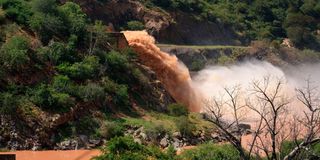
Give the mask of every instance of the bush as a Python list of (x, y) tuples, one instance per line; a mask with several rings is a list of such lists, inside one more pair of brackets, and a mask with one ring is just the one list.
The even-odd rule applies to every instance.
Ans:
[(19, 70), (23, 68), (29, 61), (29, 59), (28, 54), (27, 56), (29, 46), (28, 41), (25, 37), (19, 36), (13, 36), (9, 41), (4, 44), (3, 45), (0, 50), (0, 62), (2, 66), (11, 70)]
[(86, 29), (86, 18), (87, 18), (85, 13), (83, 13), (81, 8), (78, 4), (71, 2), (66, 2), (65, 4), (59, 7), (59, 10), (65, 20), (63, 21), (67, 22), (68, 28), (70, 34), (74, 34), (78, 36), (83, 36), (84, 33)]
[(306, 61), (313, 62), (317, 62), (320, 58), (320, 53), (312, 50), (306, 49), (305, 49), (301, 51), (300, 49), (297, 53), (298, 55), (297, 60)]
[(13, 20), (19, 24), (27, 25), (31, 15), (32, 15), (28, 2), (21, 0), (0, 0), (0, 5), (6, 13), (7, 17)]
[(1, 23), (5, 20), (6, 16), (6, 12), (0, 7), (0, 23)]
[(52, 86), (56, 91), (61, 92), (69, 93), (71, 89), (72, 84), (70, 80), (67, 76), (61, 75), (57, 75), (54, 77), (53, 78)]
[(147, 160), (151, 159), (164, 160), (169, 160), (173, 159), (172, 156), (173, 156), (171, 152), (167, 153), (167, 154), (163, 152), (157, 147), (144, 146), (135, 142), (134, 141), (132, 137), (116, 137), (112, 139), (111, 139), (107, 145), (103, 150), (103, 155), (93, 158), (96, 160)]
[(66, 74), (71, 78), (79, 80), (83, 80), (95, 77), (98, 74), (100, 65), (98, 57), (94, 56), (87, 56), (82, 62), (78, 62), (71, 65), (70, 65), (66, 63), (62, 64), (57, 67), (58, 71), (64, 74)]
[(170, 104), (168, 107), (169, 114), (173, 116), (187, 116), (188, 114), (188, 110), (185, 106), (181, 104), (173, 103), (174, 104)]
[(237, 160), (241, 159), (238, 152), (232, 145), (228, 144), (220, 145), (222, 144), (217, 144), (207, 143), (209, 144), (205, 144), (198, 146), (194, 149), (184, 151), (179, 157), (178, 159), (185, 160), (230, 160)]
[(145, 28), (145, 26), (139, 21), (129, 21), (127, 24), (126, 29), (131, 30), (144, 30)]
[(86, 102), (99, 101), (101, 102), (106, 96), (105, 92), (104, 91), (103, 87), (102, 87), (97, 84), (93, 83), (90, 83), (84, 86), (80, 86), (78, 92), (79, 96), (82, 100)]
[(129, 98), (128, 89), (126, 85), (119, 85), (116, 91), (115, 92), (115, 97), (116, 95), (115, 100), (116, 104), (121, 105), (123, 105), (125, 107), (129, 105)]
[(218, 59), (218, 64), (223, 65), (227, 65), (235, 63), (234, 59), (232, 59), (232, 58), (227, 56), (224, 54), (222, 54)]
[(29, 24), (32, 30), (36, 32), (40, 36), (41, 40), (44, 44), (48, 44), (49, 42), (53, 37), (54, 36), (62, 37), (64, 35), (65, 27), (64, 23), (60, 17), (54, 15), (37, 12), (30, 18)]
[(205, 62), (201, 60), (197, 59), (198, 60), (193, 61), (191, 65), (191, 68), (189, 68), (193, 71), (199, 71), (205, 67)]
[(75, 104), (74, 100), (70, 97), (70, 95), (66, 93), (62, 93), (58, 92), (52, 88), (52, 87), (45, 84), (42, 84), (37, 87), (33, 89), (29, 89), (27, 92), (27, 93), (30, 97), (31, 102), (32, 102), (38, 106), (46, 110), (61, 112), (64, 112), (69, 111), (70, 107), (73, 107)]
[(81, 134), (88, 135), (94, 138), (99, 137), (100, 137), (99, 132), (98, 134), (99, 124), (98, 122), (94, 117), (90, 116), (83, 116), (85, 117), (81, 117), (78, 121), (76, 121), (75, 125), (75, 129), (77, 133), (77, 134)]
[(59, 42), (50, 42), (47, 47), (43, 47), (38, 50), (38, 55), (42, 57), (40, 58), (44, 60), (42, 61), (48, 61), (52, 64), (54, 65), (58, 65), (63, 63), (65, 62), (69, 62), (71, 63), (77, 60), (77, 56), (74, 52), (72, 47), (63, 43)]
[(16, 113), (17, 105), (18, 107), (17, 97), (14, 95), (10, 93), (0, 93), (0, 114), (8, 115), (12, 115)]
[[(320, 155), (320, 144), (318, 143), (315, 144), (310, 146), (304, 149), (308, 149), (306, 150), (301, 149), (303, 150), (294, 158), (294, 160), (307, 159), (311, 159), (318, 158)], [(280, 158), (282, 159), (287, 155), (297, 146), (296, 142), (290, 141), (286, 141), (282, 143), (281, 146)], [(298, 144), (299, 144), (303, 141), (299, 140), (298, 139)]]
[(182, 116), (178, 118), (176, 122), (176, 125), (179, 131), (183, 136), (187, 136), (189, 137), (193, 136), (193, 133), (196, 128), (196, 126), (190, 121), (188, 117), (184, 116)]
[(57, 5), (56, 0), (32, 0), (31, 3), (31, 7), (34, 12), (46, 13), (51, 14), (56, 14), (57, 12)]
[(164, 126), (162, 123), (153, 123), (155, 124), (151, 125), (152, 126), (145, 129), (146, 130), (146, 134), (152, 139), (150, 140), (155, 140), (155, 141), (160, 137), (166, 134), (167, 132), (168, 134), (168, 131)]
[(129, 64), (127, 57), (125, 55), (121, 54), (120, 53), (115, 51), (113, 51), (109, 52), (106, 56), (106, 61), (112, 70), (117, 71), (122, 71), (127, 69), (128, 67), (128, 62)]
[(114, 122), (105, 122), (100, 128), (100, 132), (101, 136), (107, 139), (109, 139), (113, 138), (117, 136), (123, 136), (123, 134), (124, 128), (122, 124)]

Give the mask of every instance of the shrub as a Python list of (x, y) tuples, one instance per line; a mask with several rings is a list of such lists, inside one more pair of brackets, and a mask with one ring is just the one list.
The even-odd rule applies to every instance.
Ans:
[(59, 72), (66, 74), (71, 78), (81, 80), (83, 80), (95, 77), (98, 73), (100, 65), (99, 63), (99, 59), (95, 56), (87, 56), (82, 62), (78, 62), (71, 65), (70, 65), (66, 63), (59, 65), (57, 68)]
[(114, 122), (105, 122), (100, 128), (100, 133), (102, 137), (109, 139), (113, 138), (117, 136), (123, 136), (123, 134), (124, 128), (122, 124)]
[(107, 145), (103, 150), (103, 155), (93, 158), (96, 160), (148, 160), (152, 159), (163, 160), (172, 160), (174, 155), (170, 152), (166, 153), (162, 152), (158, 147), (150, 146), (144, 146), (135, 142), (134, 141), (132, 137), (116, 137), (111, 139)]
[(29, 46), (28, 45), (28, 41), (25, 37), (19, 36), (13, 36), (9, 41), (4, 44), (3, 45), (0, 50), (0, 62), (2, 66), (11, 70), (19, 70), (29, 62), (29, 59), (28, 54), (27, 56)]
[(131, 30), (144, 30), (145, 28), (145, 26), (139, 21), (131, 21), (127, 22), (127, 24), (126, 29)]
[(15, 114), (16, 112), (16, 111), (18, 104), (16, 97), (16, 96), (12, 95), (14, 94), (8, 93), (0, 93), (0, 114), (9, 115)]
[(90, 116), (83, 116), (85, 117), (81, 117), (78, 121), (77, 120), (75, 125), (76, 129), (76, 132), (79, 134), (83, 134), (93, 136), (95, 137), (98, 136), (97, 133), (99, 127), (99, 123), (98, 122), (94, 117)]
[(31, 3), (31, 7), (34, 12), (39, 12), (43, 13), (56, 14), (57, 12), (57, 4), (55, 0), (32, 0)]
[(126, 85), (119, 85), (116, 91), (115, 92), (115, 97), (116, 95), (115, 100), (116, 104), (125, 106), (125, 108), (128, 104), (129, 106), (129, 100), (128, 89)]
[[(309, 146), (305, 148), (307, 150), (302, 149), (300, 153), (298, 153), (294, 159), (296, 160), (301, 159), (311, 159), (318, 158), (320, 155), (320, 144), (318, 143), (315, 144), (310, 146)], [(280, 158), (282, 159), (287, 155), (297, 146), (297, 142), (291, 141), (286, 141), (282, 143), (281, 146)], [(301, 142), (301, 140), (298, 140), (298, 144), (302, 143)]]
[(174, 104), (170, 104), (168, 107), (169, 114), (173, 116), (187, 116), (188, 114), (188, 110), (185, 106), (181, 104), (173, 103)]
[(28, 21), (32, 13), (29, 6), (28, 2), (21, 0), (2, 0), (0, 1), (0, 5), (5, 11), (5, 12), (8, 18), (9, 18), (16, 21), (19, 24), (24, 24), (24, 25), (28, 24)]
[(44, 44), (48, 44), (49, 42), (53, 37), (54, 36), (62, 37), (64, 35), (65, 27), (64, 23), (60, 17), (53, 15), (44, 13), (36, 12), (30, 19), (29, 24), (32, 30), (36, 32), (40, 36), (41, 40)]
[(109, 52), (106, 56), (106, 61), (112, 70), (116, 70), (119, 71), (124, 70), (128, 68), (128, 60), (126, 56), (115, 51), (113, 51)]
[(229, 57), (224, 54), (222, 54), (218, 59), (218, 64), (223, 65), (228, 65), (234, 63), (234, 60), (230, 57)]
[(138, 68), (132, 67), (134, 68), (130, 68), (132, 69), (131, 72), (133, 76), (140, 84), (144, 85), (148, 84), (149, 80)]
[(144, 130), (146, 130), (146, 134), (152, 139), (150, 140), (155, 140), (155, 141), (160, 137), (158, 136), (166, 135), (164, 134), (168, 133), (168, 131), (164, 126), (162, 123), (152, 123), (154, 124), (149, 127)]
[(53, 78), (52, 86), (56, 91), (60, 92), (64, 92), (68, 93), (70, 92), (72, 83), (71, 82), (69, 78), (69, 77), (62, 75), (58, 75), (54, 77)]
[(61, 112), (65, 112), (69, 110), (70, 108), (71, 107), (75, 105), (75, 104), (74, 100), (70, 97), (70, 95), (66, 93), (62, 93), (58, 92), (49, 86), (45, 84), (42, 84), (37, 87), (33, 89), (29, 89), (27, 92), (27, 93), (30, 97), (31, 102), (32, 102), (38, 106), (46, 110)]
[(189, 68), (193, 71), (199, 71), (205, 67), (205, 62), (201, 60), (197, 59), (198, 60), (193, 61), (191, 65), (191, 68)]
[(205, 144), (198, 146), (194, 149), (184, 151), (179, 157), (178, 159), (185, 160), (191, 160), (189, 159), (198, 160), (236, 160), (241, 159), (238, 152), (232, 145), (228, 144), (220, 145), (222, 144), (217, 144), (207, 143), (209, 144)]
[(87, 18), (85, 13), (83, 13), (81, 8), (78, 4), (71, 2), (66, 2), (65, 4), (59, 7), (59, 10), (63, 17), (67, 23), (69, 32), (70, 34), (74, 34), (78, 36), (83, 36), (84, 33), (86, 28), (86, 18)]
[(80, 86), (79, 89), (78, 94), (79, 92), (79, 96), (83, 101), (87, 102), (92, 101), (102, 101), (103, 98), (107, 96), (106, 95), (104, 91), (103, 87), (102, 87), (97, 84), (93, 83), (90, 83), (84, 86)]
[(187, 136), (189, 137), (193, 136), (193, 133), (196, 127), (195, 126), (189, 119), (189, 118), (185, 116), (182, 116), (178, 118), (176, 122), (176, 125), (179, 131), (183, 136)]
[(301, 51), (299, 49), (298, 53), (297, 51), (298, 57), (297, 59), (302, 61), (317, 62), (320, 58), (320, 53), (312, 50), (306, 49), (305, 49)]
[(0, 23), (1, 23), (5, 20), (6, 14), (6, 13), (0, 6)]
[(50, 42), (48, 45), (48, 47), (43, 47), (38, 50), (38, 54), (44, 61), (48, 61), (52, 64), (54, 65), (58, 65), (63, 63), (66, 62), (70, 62), (70, 63), (74, 62), (77, 58), (76, 54), (73, 52), (73, 48), (70, 47), (70, 46), (60, 42)]

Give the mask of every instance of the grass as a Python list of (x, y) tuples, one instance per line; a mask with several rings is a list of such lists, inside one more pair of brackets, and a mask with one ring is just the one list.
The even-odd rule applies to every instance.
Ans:
[(157, 44), (158, 47), (168, 47), (179, 48), (183, 48), (200, 49), (225, 49), (232, 48), (230, 49), (236, 48), (247, 49), (251, 47), (245, 46), (236, 46), (220, 45), (182, 45), (166, 44)]

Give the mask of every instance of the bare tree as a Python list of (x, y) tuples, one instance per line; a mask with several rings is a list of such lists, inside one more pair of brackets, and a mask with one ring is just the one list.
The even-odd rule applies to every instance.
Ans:
[[(291, 99), (286, 96), (284, 90), (284, 81), (280, 79), (271, 79), (271, 77), (267, 77), (260, 81), (253, 81), (249, 90), (251, 94), (247, 98), (244, 106), (241, 101), (244, 98), (239, 85), (231, 88), (224, 88), (224, 94), (220, 97), (215, 97), (205, 102), (205, 107), (207, 110), (208, 120), (215, 124), (220, 134), (221, 135), (238, 150), (242, 159), (249, 159), (254, 153), (258, 159), (261, 155), (260, 151), (263, 152), (267, 159), (272, 160), (281, 159), (280, 154), (282, 150), (283, 143), (287, 140), (293, 141), (297, 146), (287, 155), (282, 159), (287, 160), (297, 158), (304, 151), (313, 151), (309, 148), (314, 144), (320, 142), (320, 101), (317, 88), (311, 86), (309, 81), (307, 81), (307, 87), (303, 89), (297, 89), (297, 98), (303, 105), (305, 109), (302, 116), (298, 117), (290, 114), (288, 110)], [(241, 122), (245, 117), (241, 114), (243, 109), (249, 109), (255, 113), (257, 121), (257, 124), (252, 134), (252, 141), (249, 142), (249, 148), (244, 149), (242, 142), (243, 133), (241, 131)], [(226, 110), (230, 108), (230, 112)], [(235, 128), (236, 132), (231, 128)]]
[[(249, 159), (253, 151), (254, 145), (257, 139), (257, 137), (261, 131), (262, 123), (259, 123), (256, 131), (254, 131), (254, 139), (248, 153), (242, 146), (242, 142), (243, 132), (241, 128), (241, 122), (244, 116), (240, 113), (245, 107), (245, 105), (241, 105), (240, 100), (240, 94), (241, 96), (240, 90), (241, 90), (239, 85), (229, 88), (224, 88), (224, 91), (227, 98), (226, 99), (224, 95), (219, 98), (214, 97), (210, 100), (205, 101), (205, 107), (207, 111), (208, 115), (208, 120), (214, 124), (218, 129), (220, 134), (237, 149), (242, 159)], [(231, 118), (228, 120), (224, 119), (225, 114), (224, 110), (231, 109)], [(230, 128), (235, 128), (236, 132), (232, 129)], [(260, 122), (262, 122), (262, 118), (261, 120)]]
[(282, 116), (286, 115), (286, 108), (290, 101), (282, 95), (282, 89), (283, 83), (281, 79), (276, 80), (274, 84), (271, 84), (271, 77), (265, 77), (263, 81), (253, 81), (251, 90), (254, 97), (254, 103), (249, 101), (247, 104), (249, 108), (259, 115), (262, 119), (265, 126), (266, 126), (267, 136), (270, 136), (271, 146), (264, 144), (269, 141), (267, 141), (258, 135), (258, 137), (261, 143), (262, 149), (265, 153), (268, 159), (274, 160), (278, 159), (277, 151), (280, 149), (280, 145), (284, 138), (279, 138), (279, 133), (280, 135), (282, 129), (285, 125), (285, 120)]
[(298, 143), (299, 136), (297, 133), (295, 136), (296, 147), (286, 156), (285, 155), (284, 160), (289, 160), (294, 158), (304, 150), (309, 150), (309, 149), (312, 144), (319, 143), (320, 141), (319, 133), (320, 129), (319, 123), (320, 121), (320, 100), (317, 94), (318, 93), (319, 93), (317, 88), (316, 87), (312, 87), (310, 80), (306, 80), (307, 84), (305, 88), (303, 89), (296, 89), (297, 93), (297, 97), (300, 102), (302, 102), (303, 106), (307, 109), (303, 112), (303, 118), (301, 118), (297, 120), (306, 130), (302, 142)]

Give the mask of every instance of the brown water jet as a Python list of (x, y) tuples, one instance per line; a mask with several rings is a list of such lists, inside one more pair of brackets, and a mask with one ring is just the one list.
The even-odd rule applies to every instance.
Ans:
[(124, 34), (129, 44), (137, 53), (140, 60), (143, 64), (151, 68), (156, 74), (158, 78), (163, 84), (166, 89), (176, 101), (185, 105), (188, 106), (189, 110), (193, 112), (199, 112), (201, 108), (198, 102), (198, 96), (194, 89), (193, 90), (192, 82), (189, 71), (183, 64), (179, 62), (177, 57), (161, 51), (155, 44), (155, 39), (146, 32), (144, 31), (123, 31)]

